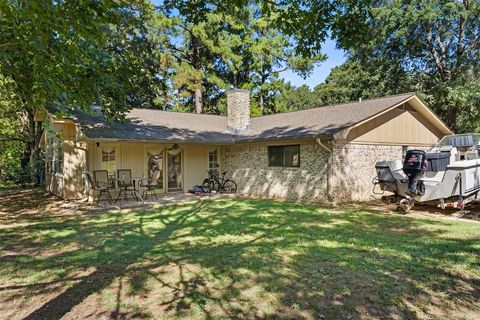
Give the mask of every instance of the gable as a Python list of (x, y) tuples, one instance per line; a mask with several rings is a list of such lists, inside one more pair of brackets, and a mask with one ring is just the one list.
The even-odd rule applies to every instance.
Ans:
[(387, 144), (392, 145), (420, 145), (431, 146), (436, 144), (440, 138), (446, 135), (431, 123), (432, 122), (413, 108), (410, 104), (406, 103), (366, 122), (350, 130), (346, 138), (349, 142), (360, 143)]

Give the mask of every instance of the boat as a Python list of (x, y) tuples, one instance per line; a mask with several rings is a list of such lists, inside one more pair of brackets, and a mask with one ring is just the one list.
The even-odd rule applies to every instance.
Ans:
[(417, 203), (434, 204), (443, 209), (451, 207), (464, 210), (466, 204), (477, 200), (480, 189), (480, 133), (446, 135), (430, 151), (418, 150), (407, 150), (403, 160), (382, 161), (375, 163), (376, 175), (373, 181), (374, 186), (373, 193), (383, 195), (383, 199), (390, 203), (394, 201), (400, 211), (407, 212)]

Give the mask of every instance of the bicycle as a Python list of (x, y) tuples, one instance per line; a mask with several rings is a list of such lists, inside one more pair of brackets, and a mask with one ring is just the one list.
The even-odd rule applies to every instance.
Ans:
[(202, 186), (210, 192), (214, 190), (220, 193), (236, 193), (237, 190), (237, 186), (236, 182), (230, 179), (225, 179), (227, 171), (222, 172), (221, 178), (217, 170), (212, 169), (207, 171), (208, 176), (203, 182)]

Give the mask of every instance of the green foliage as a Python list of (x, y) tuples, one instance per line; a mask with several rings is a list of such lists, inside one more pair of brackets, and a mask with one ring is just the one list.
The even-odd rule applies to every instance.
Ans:
[[(9, 159), (15, 158), (22, 153), (15, 166), (24, 169), (32, 168), (36, 176), (40, 161), (39, 140), (42, 130), (34, 121), (35, 112), (42, 106), (50, 106), (65, 113), (77, 108), (88, 109), (93, 102), (101, 104), (106, 115), (110, 117), (122, 118), (125, 111), (131, 106), (132, 96), (141, 96), (141, 90), (135, 90), (151, 78), (147, 77), (148, 72), (137, 72), (145, 64), (141, 61), (146, 55), (138, 54), (146, 51), (135, 30), (139, 30), (145, 14), (149, 9), (148, 3), (142, 0), (134, 1), (18, 1), (0, 0), (0, 85), (2, 92), (2, 99), (0, 121), (7, 123), (0, 133), (0, 138), (17, 141), (15, 147), (23, 150), (10, 153)], [(4, 131), (11, 127), (10, 132)]]
[(164, 107), (165, 102), (168, 98), (166, 81), (172, 76), (168, 67), (169, 63), (158, 49), (156, 39), (158, 25), (153, 14), (154, 7), (148, 3), (139, 3), (134, 10), (121, 10), (119, 22), (115, 24), (108, 24), (108, 33), (106, 50), (112, 52), (112, 73), (117, 77), (115, 81), (123, 87), (127, 105), (131, 107), (141, 107), (145, 108)]
[(368, 32), (359, 35), (356, 42), (340, 42), (350, 53), (353, 58), (364, 63), (381, 59), (391, 64), (400, 66), (402, 71), (415, 78), (415, 83), (412, 87), (424, 93), (435, 111), (441, 115), (454, 130), (463, 131), (473, 130), (479, 126), (480, 120), (478, 112), (478, 85), (480, 77), (478, 62), (480, 58), (480, 3), (475, 1), (431, 0), (427, 1), (416, 0), (412, 1), (376, 1), (372, 3), (371, 16), (365, 23)]
[(296, 88), (288, 84), (288, 88), (279, 95), (275, 97), (275, 109), (277, 112), (294, 111), (309, 109), (313, 107), (318, 106), (318, 102), (313, 92), (308, 86), (304, 85)]
[(15, 93), (15, 81), (0, 74), (0, 188), (8, 184), (12, 177), (17, 176), (23, 171), (19, 159), (21, 159), (27, 137), (22, 126), (21, 117), (22, 113), (18, 111), (21, 104), (19, 97)]
[(226, 4), (208, 4), (204, 2), (198, 3), (195, 11), (188, 10), (190, 3), (173, 1), (165, 3), (165, 8), (158, 13), (158, 19), (162, 21), (175, 21), (168, 24), (172, 29), (168, 40), (163, 46), (177, 61), (173, 78), (173, 90), (178, 90), (185, 106), (192, 106), (199, 94), (204, 103), (200, 106), (196, 103), (196, 111), (221, 112), (219, 103), (225, 89), (232, 87), (253, 90), (253, 103), (259, 107), (253, 114), (276, 112), (274, 98), (288, 87), (279, 79), (280, 71), (291, 70), (303, 76), (308, 76), (315, 64), (326, 58), (320, 54), (312, 56), (297, 54), (295, 50), (296, 44), (293, 38), (286, 35), (273, 23), (280, 17), (275, 12), (262, 10), (261, 6), (253, 1), (247, 1), (241, 6)]
[(330, 104), (341, 103), (363, 99), (379, 97), (411, 91), (413, 84), (410, 75), (405, 72), (397, 65), (389, 63), (385, 61), (377, 61), (363, 62), (350, 60), (342, 65), (334, 68), (326, 79), (325, 82), (315, 87), (315, 95), (318, 102), (323, 105)]

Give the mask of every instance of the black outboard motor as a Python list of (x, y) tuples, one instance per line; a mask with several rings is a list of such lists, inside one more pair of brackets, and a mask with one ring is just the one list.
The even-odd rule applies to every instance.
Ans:
[(418, 177), (423, 174), (426, 170), (427, 165), (426, 158), (426, 152), (421, 150), (408, 150), (405, 157), (403, 167), (403, 171), (408, 177), (408, 189), (407, 193), (413, 196), (423, 194), (423, 190), (420, 190), (417, 183)]

